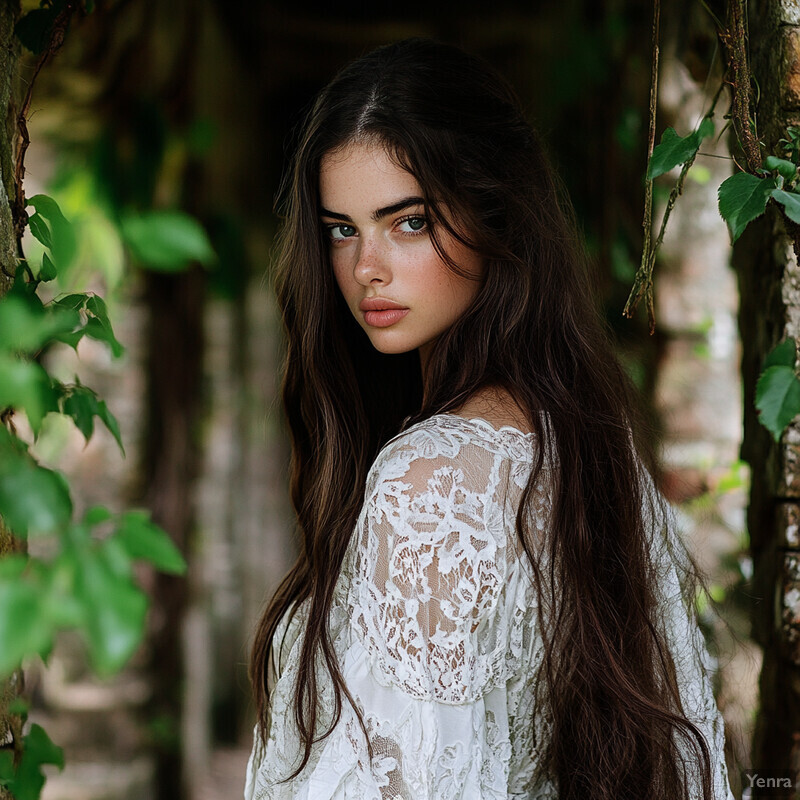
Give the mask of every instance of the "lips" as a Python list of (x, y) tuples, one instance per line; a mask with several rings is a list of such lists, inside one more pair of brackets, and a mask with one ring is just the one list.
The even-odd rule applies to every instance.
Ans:
[(360, 301), (359, 308), (363, 311), (380, 311), (390, 309), (403, 309), (407, 310), (407, 308), (398, 303), (388, 299), (376, 297), (365, 298)]
[(409, 309), (393, 301), (382, 298), (365, 298), (359, 303), (359, 307), (364, 313), (364, 317), (366, 324), (372, 327), (384, 328), (394, 324), (407, 315)]

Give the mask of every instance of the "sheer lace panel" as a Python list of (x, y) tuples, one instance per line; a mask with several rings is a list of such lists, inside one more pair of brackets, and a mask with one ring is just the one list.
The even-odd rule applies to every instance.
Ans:
[(366, 502), (366, 511), (359, 532), (355, 598), (355, 619), (364, 644), (389, 681), (415, 697), (455, 703), (473, 700), (482, 693), (495, 670), (492, 662), (504, 660), (494, 622), (508, 567), (507, 559), (517, 554), (508, 552), (505, 528), (489, 529), (487, 522), (496, 518), (487, 508), (500, 502), (497, 496), (502, 477), (497, 456), (476, 445), (463, 444), (457, 455), (434, 453), (432, 441), (423, 441), (427, 457), (414, 457), (416, 437), (412, 436), (383, 459), (383, 476)]

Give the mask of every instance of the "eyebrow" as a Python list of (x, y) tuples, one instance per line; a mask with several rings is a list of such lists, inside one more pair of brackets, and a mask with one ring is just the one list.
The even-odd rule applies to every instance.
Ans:
[[(378, 221), (383, 218), (403, 210), (409, 207), (419, 205), (424, 205), (424, 199), (417, 196), (411, 196), (390, 205), (375, 210), (371, 215), (372, 221)], [(320, 208), (320, 214), (323, 216), (348, 222), (353, 222), (352, 218), (348, 215), (341, 213), (330, 211), (324, 208)]]

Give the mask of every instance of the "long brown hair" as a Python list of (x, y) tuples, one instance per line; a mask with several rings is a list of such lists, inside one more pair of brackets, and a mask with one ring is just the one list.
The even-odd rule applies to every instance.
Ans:
[[(704, 798), (711, 798), (711, 758), (702, 732), (683, 714), (673, 662), (658, 617), (653, 558), (654, 516), (648, 513), (647, 477), (640, 464), (652, 465), (629, 381), (614, 356), (595, 303), (585, 257), (570, 204), (512, 90), (488, 65), (452, 46), (415, 38), (380, 48), (347, 67), (323, 90), (307, 117), (285, 186), (276, 291), (289, 341), (282, 392), (293, 443), (291, 494), (299, 527), (300, 557), (270, 602), (258, 627), (250, 669), (263, 738), (267, 736), (269, 701), (267, 670), (279, 621), (306, 599), (310, 605), (295, 688), (294, 716), (305, 754), (297, 775), (310, 758), (313, 743), (329, 734), (348, 695), (327, 629), (333, 591), (362, 502), (367, 472), (381, 446), (406, 424), (454, 409), (485, 386), (505, 389), (524, 412), (541, 445), (516, 520), (517, 535), (534, 569), (545, 655), (539, 677), (553, 722), (541, 770), (556, 782), (561, 799), (689, 798), (684, 758), (687, 747), (702, 777)], [(343, 144), (363, 140), (380, 143), (420, 184), (435, 246), (442, 228), (483, 255), (486, 267), (480, 290), (465, 315), (434, 343), (423, 391), (418, 354), (384, 355), (375, 350), (350, 314), (335, 285), (319, 215), (319, 172), (322, 156)], [(558, 466), (553, 483), (553, 511), (544, 543), (534, 546), (527, 525), (529, 498), (548, 452)], [(321, 658), (334, 682), (336, 705), (333, 725), (318, 731), (316, 662)]]

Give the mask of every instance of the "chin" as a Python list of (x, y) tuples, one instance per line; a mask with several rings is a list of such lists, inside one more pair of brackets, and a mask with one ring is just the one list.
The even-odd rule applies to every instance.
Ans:
[(411, 347), (393, 346), (380, 346), (373, 343), (374, 348), (380, 352), (387, 355), (397, 355), (410, 352), (416, 348)]
[(370, 338), (370, 342), (375, 349), (383, 354), (392, 355), (407, 353), (416, 349), (417, 345), (411, 345), (401, 342), (391, 342), (381, 341)]

